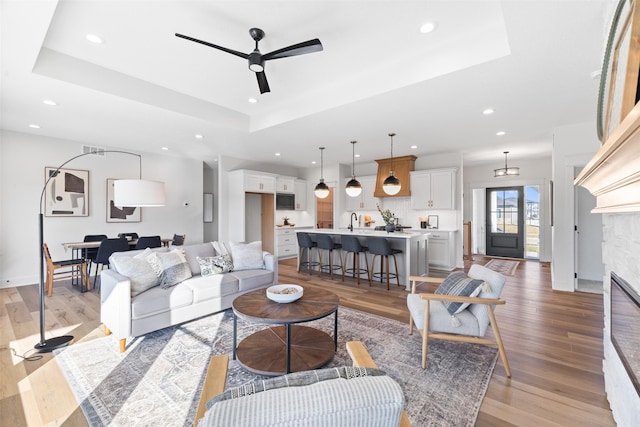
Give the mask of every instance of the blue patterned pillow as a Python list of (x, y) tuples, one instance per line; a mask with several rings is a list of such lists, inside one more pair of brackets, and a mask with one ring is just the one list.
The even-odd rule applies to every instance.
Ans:
[(234, 266), (231, 259), (229, 255), (219, 255), (221, 256), (209, 257), (196, 257), (201, 271), (201, 275), (204, 277), (216, 274), (226, 273), (232, 271)]
[[(478, 296), (482, 290), (483, 280), (477, 280), (470, 278), (462, 271), (457, 271), (451, 273), (436, 290), (435, 293), (445, 295), (467, 296), (474, 297)], [(453, 302), (443, 302), (449, 313), (452, 315), (458, 314), (469, 306), (469, 303)]]
[(189, 265), (182, 251), (177, 249), (166, 253), (160, 253), (154, 252), (147, 257), (147, 261), (150, 263), (156, 274), (160, 279), (160, 284), (161, 288), (166, 289), (175, 285), (193, 276), (192, 275)]

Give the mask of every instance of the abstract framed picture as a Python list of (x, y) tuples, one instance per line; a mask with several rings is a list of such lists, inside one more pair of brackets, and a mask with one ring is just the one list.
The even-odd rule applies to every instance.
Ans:
[(89, 170), (63, 169), (65, 168), (58, 169), (54, 167), (45, 167), (45, 184), (49, 178), (45, 193), (45, 216), (50, 217), (84, 217), (89, 216)]
[(116, 179), (107, 178), (107, 182), (106, 215), (106, 222), (141, 222), (141, 207), (124, 207), (116, 206), (114, 202), (114, 183)]

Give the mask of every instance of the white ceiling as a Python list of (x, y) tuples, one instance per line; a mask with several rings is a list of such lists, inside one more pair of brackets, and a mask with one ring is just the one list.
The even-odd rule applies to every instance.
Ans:
[[(91, 145), (155, 152), (168, 146), (168, 154), (211, 161), (223, 155), (306, 168), (319, 158), (318, 147), (325, 146), (325, 163), (351, 163), (351, 140), (357, 140), (358, 163), (389, 157), (389, 132), (395, 132), (394, 155), (422, 155), (460, 151), (470, 163), (503, 161), (502, 151), (511, 150), (510, 158), (550, 155), (553, 127), (594, 120), (598, 81), (590, 75), (600, 68), (604, 35), (614, 0), (484, 1), (308, 1), (213, 1), (1, 0), (1, 30), (0, 125), (2, 129), (48, 136)], [(173, 36), (177, 32), (248, 54), (255, 46), (247, 30), (256, 26), (267, 32), (259, 47), (263, 53), (318, 37), (325, 48), (322, 52), (270, 61), (265, 64), (271, 93), (260, 95), (255, 77), (242, 58)], [(423, 35), (417, 30), (426, 20), (438, 23), (435, 32)], [(101, 36), (106, 42), (96, 46), (85, 39), (87, 32)], [(43, 105), (44, 98), (58, 102), (56, 108)], [(481, 112), (489, 106), (497, 111), (488, 117)], [(252, 96), (260, 101), (254, 105), (247, 101)], [(42, 128), (28, 128), (34, 122)]]

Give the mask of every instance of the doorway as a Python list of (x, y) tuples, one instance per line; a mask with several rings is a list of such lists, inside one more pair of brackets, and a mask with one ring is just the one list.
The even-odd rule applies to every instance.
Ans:
[(486, 255), (495, 256), (517, 258), (523, 258), (524, 252), (524, 187), (514, 187), (486, 188)]
[(602, 246), (603, 236), (602, 215), (590, 213), (592, 209), (596, 207), (596, 198), (586, 188), (575, 186), (575, 225), (574, 229), (575, 237), (575, 276), (576, 282), (574, 287), (577, 291), (595, 293), (602, 293), (603, 287), (604, 266), (602, 260)]
[(329, 195), (326, 197), (321, 199), (316, 197), (317, 226), (318, 229), (326, 228), (333, 229), (333, 216), (334, 194), (334, 188), (329, 186)]

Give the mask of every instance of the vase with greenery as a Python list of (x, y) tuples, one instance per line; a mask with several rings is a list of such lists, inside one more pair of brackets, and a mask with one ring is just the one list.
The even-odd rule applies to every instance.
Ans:
[(394, 225), (395, 218), (394, 214), (388, 209), (382, 210), (379, 204), (376, 204), (377, 208), (382, 217), (382, 218), (385, 223), (385, 228), (387, 232), (393, 232), (395, 229), (395, 223)]
[(281, 218), (283, 219), (283, 225), (289, 225), (289, 218), (285, 216), (286, 217)]

